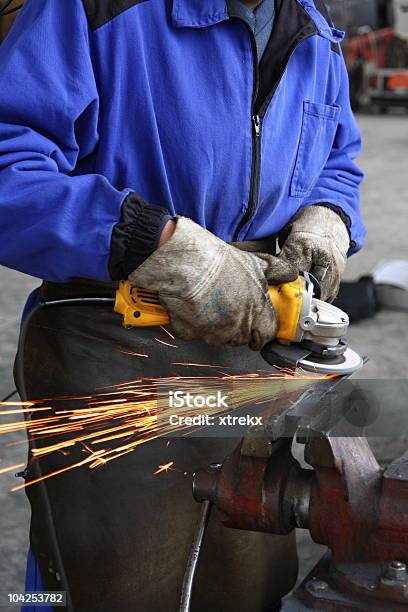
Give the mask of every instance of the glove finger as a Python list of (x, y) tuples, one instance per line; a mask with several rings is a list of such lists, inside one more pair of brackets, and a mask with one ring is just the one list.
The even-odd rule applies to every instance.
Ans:
[(323, 248), (315, 248), (312, 252), (312, 264), (309, 271), (315, 277), (319, 284), (320, 288), (320, 299), (326, 302), (331, 293), (333, 282), (333, 261), (328, 252)]
[(277, 332), (278, 326), (275, 310), (271, 304), (266, 304), (265, 307), (260, 315), (257, 319), (251, 331), (251, 337), (248, 344), (249, 348), (255, 351), (261, 350), (267, 343), (275, 338)]
[(327, 301), (330, 294), (330, 287), (331, 283), (328, 280), (328, 268), (323, 267), (319, 266), (315, 266), (311, 268), (310, 272), (314, 277), (317, 281), (320, 289), (320, 299), (323, 301)]
[(309, 272), (313, 264), (313, 258), (311, 249), (303, 245), (299, 245), (288, 242), (284, 247), (279, 255), (279, 259), (286, 261), (296, 268), (298, 274), (305, 271)]
[(263, 346), (262, 337), (260, 332), (258, 329), (254, 329), (256, 330), (253, 330), (251, 339), (248, 346), (251, 350), (255, 351), (259, 351), (261, 350)]
[(334, 266), (325, 267), (327, 268), (316, 266), (312, 268), (311, 273), (314, 275), (318, 282), (320, 287), (320, 299), (327, 302), (332, 302), (335, 298), (339, 290), (340, 282), (340, 275), (336, 273)]
[(310, 273), (315, 277), (318, 282), (320, 286), (321, 294), (325, 286), (330, 283), (330, 270), (328, 266), (311, 266)]
[(339, 292), (341, 280), (341, 279), (340, 275), (334, 279), (327, 296), (326, 300), (328, 303), (332, 303), (336, 298)]
[(280, 284), (293, 281), (298, 277), (298, 270), (297, 266), (285, 257), (262, 254), (257, 254), (258, 257), (263, 260), (264, 264), (263, 266), (265, 277), (271, 284)]

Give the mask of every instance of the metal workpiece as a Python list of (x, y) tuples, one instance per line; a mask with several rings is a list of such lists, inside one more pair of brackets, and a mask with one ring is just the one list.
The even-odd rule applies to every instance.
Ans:
[(272, 446), (272, 453), (268, 456), (247, 455), (242, 452), (245, 447), (242, 442), (231, 455), (226, 458), (218, 472), (201, 471), (196, 474), (194, 480), (194, 496), (196, 500), (206, 499), (214, 503), (224, 516), (223, 523), (229, 527), (272, 533), (281, 535), (290, 533), (295, 527), (307, 526), (310, 494), (313, 470), (303, 470), (291, 454), (291, 440), (282, 439)]
[(216, 499), (216, 495), (218, 478), (217, 474), (223, 464), (212, 463), (207, 470), (201, 470), (193, 475), (193, 497), (198, 503), (202, 503), (206, 501), (210, 501), (212, 502)]
[(381, 494), (382, 472), (365, 438), (312, 438), (305, 448), (305, 460), (314, 467), (315, 476), (311, 491), (309, 521), (309, 527), (313, 540), (326, 545), (331, 549), (333, 561), (338, 562), (346, 561), (355, 562), (382, 560), (387, 559), (381, 535), (377, 530), (378, 516), (378, 508)]
[(407, 566), (404, 562), (394, 560), (386, 564), (382, 578), (382, 580), (392, 583), (402, 583), (408, 586), (408, 579)]
[(329, 587), (328, 583), (322, 580), (310, 580), (310, 581), (306, 583), (306, 589), (307, 589), (313, 593), (321, 593), (326, 591)]
[(302, 469), (292, 470), (286, 484), (283, 493), (282, 504), (283, 512), (287, 514), (290, 518), (290, 523), (298, 528), (309, 529), (309, 521), (310, 503), (312, 487), (314, 476), (314, 470)]
[(179, 612), (189, 612), (191, 608), (191, 601), (194, 581), (198, 564), (200, 554), (212, 507), (212, 503), (209, 501), (204, 501), (201, 505), (201, 509), (199, 519), (192, 544), (183, 580), (180, 603)]
[(397, 612), (408, 609), (408, 575), (406, 562), (408, 557), (408, 464), (406, 455), (397, 460), (384, 472), (378, 464), (365, 438), (323, 438), (311, 438), (306, 445), (305, 458), (314, 468), (309, 507), (309, 528), (313, 540), (328, 546), (330, 555), (322, 573), (320, 563), (314, 573), (317, 580), (326, 582), (328, 586), (324, 589), (311, 588), (310, 580), (296, 594), (313, 609), (344, 611), (364, 610), (368, 611)]
[(301, 610), (314, 610), (336, 612), (403, 612), (407, 610), (408, 602), (404, 595), (403, 586), (387, 586), (383, 584), (381, 576), (382, 566), (374, 563), (346, 563), (334, 564), (328, 552), (320, 561), (294, 593), (283, 607), (282, 612), (297, 612)]
[[(367, 395), (365, 390), (360, 388), (358, 382), (351, 382), (347, 376), (322, 380), (305, 391), (289, 408), (269, 417), (265, 426), (265, 435), (274, 440), (284, 437), (296, 437), (300, 443), (305, 443), (310, 437), (333, 436), (360, 436), (364, 435), (366, 423), (370, 420), (372, 408), (371, 404), (372, 398)], [(357, 411), (360, 418), (354, 418)]]
[[(243, 438), (241, 446), (241, 454), (245, 456), (250, 456), (262, 458), (269, 458), (276, 449), (272, 440), (264, 437), (260, 428), (251, 428), (250, 433)], [(264, 432), (264, 428), (262, 425), (262, 429)]]
[[(375, 460), (366, 440), (362, 438), (322, 438), (312, 437), (305, 446), (305, 459), (314, 469), (303, 469), (294, 458), (291, 449), (291, 439), (283, 438), (273, 444), (271, 454), (263, 456), (245, 455), (242, 450), (247, 447), (241, 443), (231, 456), (227, 457), (218, 471), (202, 471), (197, 473), (194, 480), (194, 497), (199, 501), (206, 499), (214, 503), (225, 516), (224, 525), (231, 527), (281, 534), (285, 534), (297, 527), (309, 529), (314, 540), (331, 548), (334, 561), (371, 559), (373, 554), (371, 539), (377, 518), (377, 493), (381, 486), (382, 471)], [(381, 545), (375, 554), (380, 557)], [(358, 526), (363, 516), (363, 524)]]
[[(348, 430), (347, 412), (354, 400), (360, 408), (365, 399), (357, 388), (343, 380), (332, 380), (303, 395), (299, 401), (284, 413), (271, 419), (264, 428), (272, 437), (246, 437), (224, 461), (217, 471), (210, 470), (197, 473), (194, 484), (196, 500), (207, 499), (222, 512), (224, 526), (280, 534), (290, 533), (294, 528), (308, 529), (314, 541), (328, 547), (330, 555), (320, 563), (294, 596), (294, 602), (302, 602), (302, 609), (345, 611), (396, 612), (408, 609), (408, 454), (395, 461), (385, 470), (379, 466), (365, 437), (361, 435), (337, 435)], [(304, 458), (310, 469), (301, 467), (292, 454), (293, 436), (304, 444)], [(362, 432), (358, 422), (351, 431)]]
[[(219, 470), (202, 470), (195, 475), (193, 488), (196, 501), (210, 500), (224, 513), (226, 526), (282, 534), (288, 533), (296, 527), (307, 528), (319, 520), (310, 514), (312, 509), (318, 514), (328, 503), (325, 498), (321, 499), (321, 479), (315, 468), (333, 468), (332, 477), (336, 476), (336, 437), (331, 445), (329, 432), (349, 430), (349, 423), (344, 424), (344, 405), (355, 389), (352, 385), (347, 385), (346, 379), (332, 379), (318, 384), (312, 389), (304, 393), (291, 408), (270, 418), (264, 428), (264, 437), (247, 435), (234, 452), (225, 459)], [(292, 454), (292, 438), (298, 434), (298, 439), (305, 443), (305, 459), (315, 470), (301, 468)], [(344, 510), (343, 493), (344, 483), (338, 478), (340, 505), (334, 507), (334, 511)], [(317, 536), (331, 541), (331, 534), (320, 535), (316, 527)], [(372, 456), (371, 451), (363, 445), (363, 455)], [(375, 461), (373, 468), (376, 475), (380, 469)], [(346, 439), (346, 454), (351, 451)], [(350, 438), (350, 445), (356, 439)]]

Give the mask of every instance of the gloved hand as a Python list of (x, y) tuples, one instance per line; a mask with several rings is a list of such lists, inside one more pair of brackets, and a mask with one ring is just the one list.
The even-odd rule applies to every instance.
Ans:
[(168, 311), (176, 334), (181, 338), (191, 340), (196, 339), (203, 340), (210, 344), (227, 345), (248, 345), (254, 350), (259, 350), (276, 335), (277, 323), (274, 310), (267, 293), (268, 287), (267, 279), (276, 284), (293, 280), (297, 277), (297, 269), (289, 262), (267, 254), (243, 252), (229, 245), (187, 218), (179, 217), (173, 236), (128, 277), (132, 285), (157, 291), (161, 302)]
[(290, 232), (283, 246), (279, 257), (295, 265), (298, 271), (310, 271), (319, 281), (321, 289), (321, 299), (331, 303), (337, 295), (341, 279), (345, 269), (350, 242), (348, 230), (341, 218), (332, 210), (326, 206), (313, 205), (303, 209), (293, 218), (288, 227)]

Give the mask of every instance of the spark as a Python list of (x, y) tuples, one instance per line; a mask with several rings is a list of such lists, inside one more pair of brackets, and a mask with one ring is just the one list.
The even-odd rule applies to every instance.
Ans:
[[(140, 378), (97, 390), (94, 395), (72, 397), (68, 396), (1, 405), (12, 410), (0, 411), (0, 416), (20, 413), (27, 418), (0, 424), (0, 436), (25, 430), (31, 443), (31, 461), (41, 462), (42, 458), (60, 453), (67, 457), (67, 465), (60, 469), (42, 475), (12, 489), (16, 491), (73, 470), (85, 468), (92, 469), (102, 468), (110, 462), (136, 451), (140, 446), (160, 438), (165, 439), (176, 433), (183, 436), (191, 434), (191, 427), (170, 424), (170, 417), (175, 411), (169, 407), (169, 392), (175, 389), (194, 394), (210, 395), (218, 391), (226, 391), (228, 395), (228, 407), (214, 408), (204, 407), (199, 409), (199, 413), (205, 415), (225, 414), (238, 410), (255, 408), (267, 417), (282, 409), (280, 401), (284, 396), (286, 405), (292, 397), (297, 398), (307, 388), (324, 377), (313, 375), (274, 373), (232, 373), (238, 369), (224, 367), (228, 372), (220, 372), (218, 364), (180, 364), (198, 368), (214, 368), (218, 371), (205, 376), (185, 376), (177, 375), (154, 378)], [(186, 417), (197, 415), (197, 408), (185, 406), (178, 411), (178, 415)], [(174, 462), (158, 467), (158, 473), (170, 470)], [(86, 454), (79, 462), (74, 456), (75, 449)], [(4, 473), (24, 466), (11, 466), (0, 473)], [(55, 410), (49, 405), (57, 402), (59, 408)], [(77, 405), (72, 408), (73, 399)]]
[[(45, 407), (41, 408), (29, 408), (25, 409), (7, 410), (1, 410), (0, 415), (1, 416), (5, 415), (18, 414), (31, 413), (45, 411), (49, 411), (52, 409), (49, 407)], [(0, 404), (3, 405), (5, 404)]]
[(166, 342), (157, 338), (155, 338), (156, 341), (161, 344), (172, 348), (178, 348), (177, 346)]
[(146, 358), (150, 357), (148, 356), (150, 355), (135, 352), (127, 351), (120, 351), (122, 354), (139, 357)]
[(9, 466), (5, 468), (1, 468), (0, 470), (0, 474), (5, 474), (12, 471), (25, 467), (25, 464), (21, 463), (19, 464), (17, 464)]
[(33, 402), (19, 402), (21, 401), (16, 402), (6, 401), (7, 402), (2, 402), (1, 401), (0, 406), (32, 406), (34, 405)]
[(173, 464), (174, 466), (174, 461), (172, 461), (168, 463), (163, 465), (159, 465), (157, 470), (153, 473), (153, 475), (157, 475), (164, 472), (167, 473), (170, 469), (171, 471)]
[(160, 326), (160, 327), (162, 330), (163, 331), (172, 339), (175, 340), (175, 336), (168, 330), (163, 326)]
[(11, 490), (15, 492), (28, 487), (55, 476), (66, 472), (76, 468), (81, 467), (89, 462), (93, 459), (93, 455), (81, 461), (60, 469), (46, 475), (37, 478), (30, 481), (14, 487)]

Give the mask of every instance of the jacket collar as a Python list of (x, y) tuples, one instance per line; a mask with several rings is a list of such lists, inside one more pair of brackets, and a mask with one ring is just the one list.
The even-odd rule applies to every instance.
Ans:
[(314, 4), (313, 0), (296, 0), (304, 9), (314, 23), (317, 29), (319, 34), (333, 43), (340, 43), (343, 39), (346, 34), (342, 31), (337, 29), (331, 26), (317, 9)]
[[(200, 28), (214, 25), (229, 18), (227, 6), (225, 0), (173, 0), (172, 17), (173, 24), (177, 27), (181, 27)], [(344, 33), (330, 26), (322, 15), (316, 8), (312, 0), (283, 0), (286, 1), (295, 1), (302, 6), (316, 26), (320, 35), (334, 43), (340, 43), (344, 36)]]
[(225, 0), (173, 0), (172, 18), (173, 22), (176, 27), (181, 27), (200, 28), (210, 26), (228, 19), (228, 12)]

